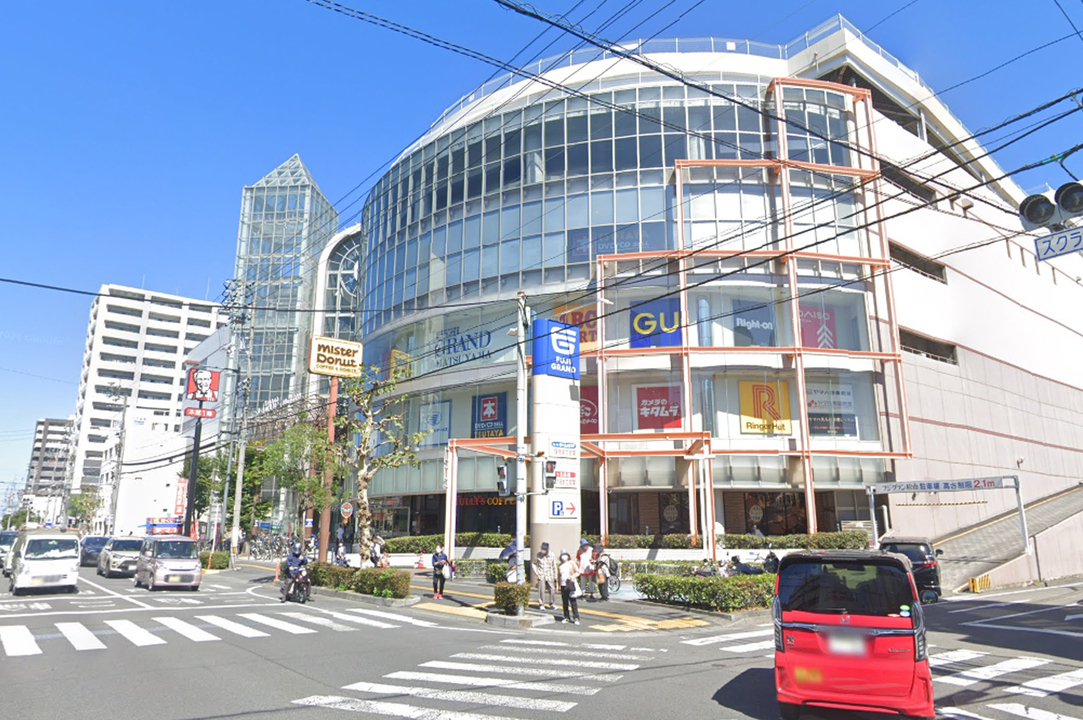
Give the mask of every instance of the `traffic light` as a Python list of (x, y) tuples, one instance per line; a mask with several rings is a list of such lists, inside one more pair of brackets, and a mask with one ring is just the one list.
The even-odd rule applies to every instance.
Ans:
[(508, 469), (506, 464), (497, 465), (497, 485), (498, 495), (502, 497), (509, 496), (510, 492), (508, 477)]
[(1042, 228), (1053, 228), (1062, 224), (1072, 218), (1083, 215), (1083, 184), (1076, 182), (1069, 182), (1059, 187), (1055, 192), (1030, 195), (1020, 203), (1019, 213), (1024, 229), (1030, 231)]
[(544, 462), (544, 483), (546, 491), (554, 488), (555, 486), (557, 474), (557, 460), (547, 459)]

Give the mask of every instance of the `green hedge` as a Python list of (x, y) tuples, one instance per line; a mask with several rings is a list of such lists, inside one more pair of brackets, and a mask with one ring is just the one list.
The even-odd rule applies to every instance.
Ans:
[(531, 587), (529, 583), (518, 584), (502, 581), (494, 584), (494, 603), (497, 608), (503, 610), (506, 615), (518, 615), (520, 609), (528, 605)]
[(642, 574), (635, 576), (635, 586), (648, 600), (686, 607), (726, 612), (769, 607), (773, 597), (776, 576), (772, 574), (715, 578), (705, 578), (671, 575)]
[(209, 551), (204, 551), (200, 553), (200, 561), (202, 566), (206, 569), (220, 570), (229, 568), (230, 558), (229, 552), (225, 551), (219, 551), (212, 553)]
[[(761, 537), (747, 534), (726, 534), (718, 538), (719, 547), (729, 550), (752, 549), (766, 549), (769, 544), (776, 549), (864, 549), (868, 547), (868, 537), (864, 531), (848, 531), (844, 532), (825, 532), (814, 535), (801, 534)], [(646, 549), (650, 548), (683, 549), (702, 548), (702, 541), (692, 546), (689, 535), (676, 534), (658, 535), (613, 535), (608, 536), (607, 547), (611, 549)], [(387, 540), (387, 551), (393, 553), (413, 553), (431, 554), (438, 543), (443, 543), (444, 535), (432, 535), (396, 537)], [(461, 533), (456, 536), (456, 547), (481, 547), (504, 548), (514, 537), (507, 533)], [(596, 544), (600, 539), (598, 535), (585, 535), (586, 540)]]
[[(443, 544), (445, 539), (443, 533), (434, 535), (404, 536), (387, 539), (386, 548), (389, 553), (413, 553), (432, 554), (437, 544)], [(461, 548), (470, 547), (481, 547), (504, 548), (512, 541), (513, 535), (506, 533), (460, 533), (456, 535), (456, 546)], [(526, 544), (529, 545), (529, 537)]]
[(411, 572), (404, 570), (373, 568), (357, 569), (316, 562), (306, 565), (311, 583), (316, 586), (349, 591), (389, 598), (405, 598), (410, 596)]
[(868, 548), (868, 535), (863, 531), (846, 531), (842, 532), (822, 532), (814, 535), (800, 534), (777, 536), (770, 536), (763, 538), (753, 535), (724, 535), (721, 541), (721, 546), (727, 549), (767, 549), (769, 542), (775, 549), (837, 549), (860, 550)]

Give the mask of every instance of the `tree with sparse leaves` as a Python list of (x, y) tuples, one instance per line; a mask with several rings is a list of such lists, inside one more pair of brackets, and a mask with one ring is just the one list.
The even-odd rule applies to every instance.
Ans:
[(281, 436), (265, 448), (262, 460), (264, 474), (276, 477), (286, 487), (296, 491), (298, 498), (298, 520), (310, 509), (318, 514), (331, 506), (333, 498), (332, 489), (324, 485), (324, 471), (335, 464), (338, 456), (324, 429), (303, 419), (286, 429)]
[(101, 501), (95, 489), (89, 487), (84, 489), (81, 493), (69, 497), (68, 502), (68, 512), (71, 517), (79, 519), (79, 527), (84, 530), (93, 522), (94, 516), (100, 506)]
[(407, 397), (396, 394), (399, 383), (408, 378), (409, 366), (396, 366), (389, 375), (383, 374), (377, 366), (366, 366), (361, 377), (344, 380), (340, 383), (340, 393), (351, 401), (351, 413), (336, 417), (336, 423), (347, 439), (346, 444), (337, 446), (343, 462), (355, 471), (357, 491), (354, 514), (358, 527), (357, 539), (362, 558), (368, 555), (372, 540), (372, 516), (369, 505), (368, 492), (369, 484), (379, 470), (392, 469), (406, 465), (420, 466), (416, 450), (428, 432), (409, 432), (406, 426)]

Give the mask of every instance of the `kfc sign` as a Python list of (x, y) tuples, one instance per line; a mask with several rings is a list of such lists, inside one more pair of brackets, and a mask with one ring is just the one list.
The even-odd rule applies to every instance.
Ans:
[(220, 372), (202, 368), (193, 368), (188, 371), (186, 394), (186, 399), (202, 402), (216, 402), (218, 398), (220, 377)]

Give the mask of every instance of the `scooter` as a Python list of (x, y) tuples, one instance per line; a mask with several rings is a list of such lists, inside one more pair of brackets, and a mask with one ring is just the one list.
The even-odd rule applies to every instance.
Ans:
[(298, 571), (297, 575), (293, 578), (286, 599), (303, 604), (310, 599), (311, 589), (311, 585), (306, 568), (302, 566)]

